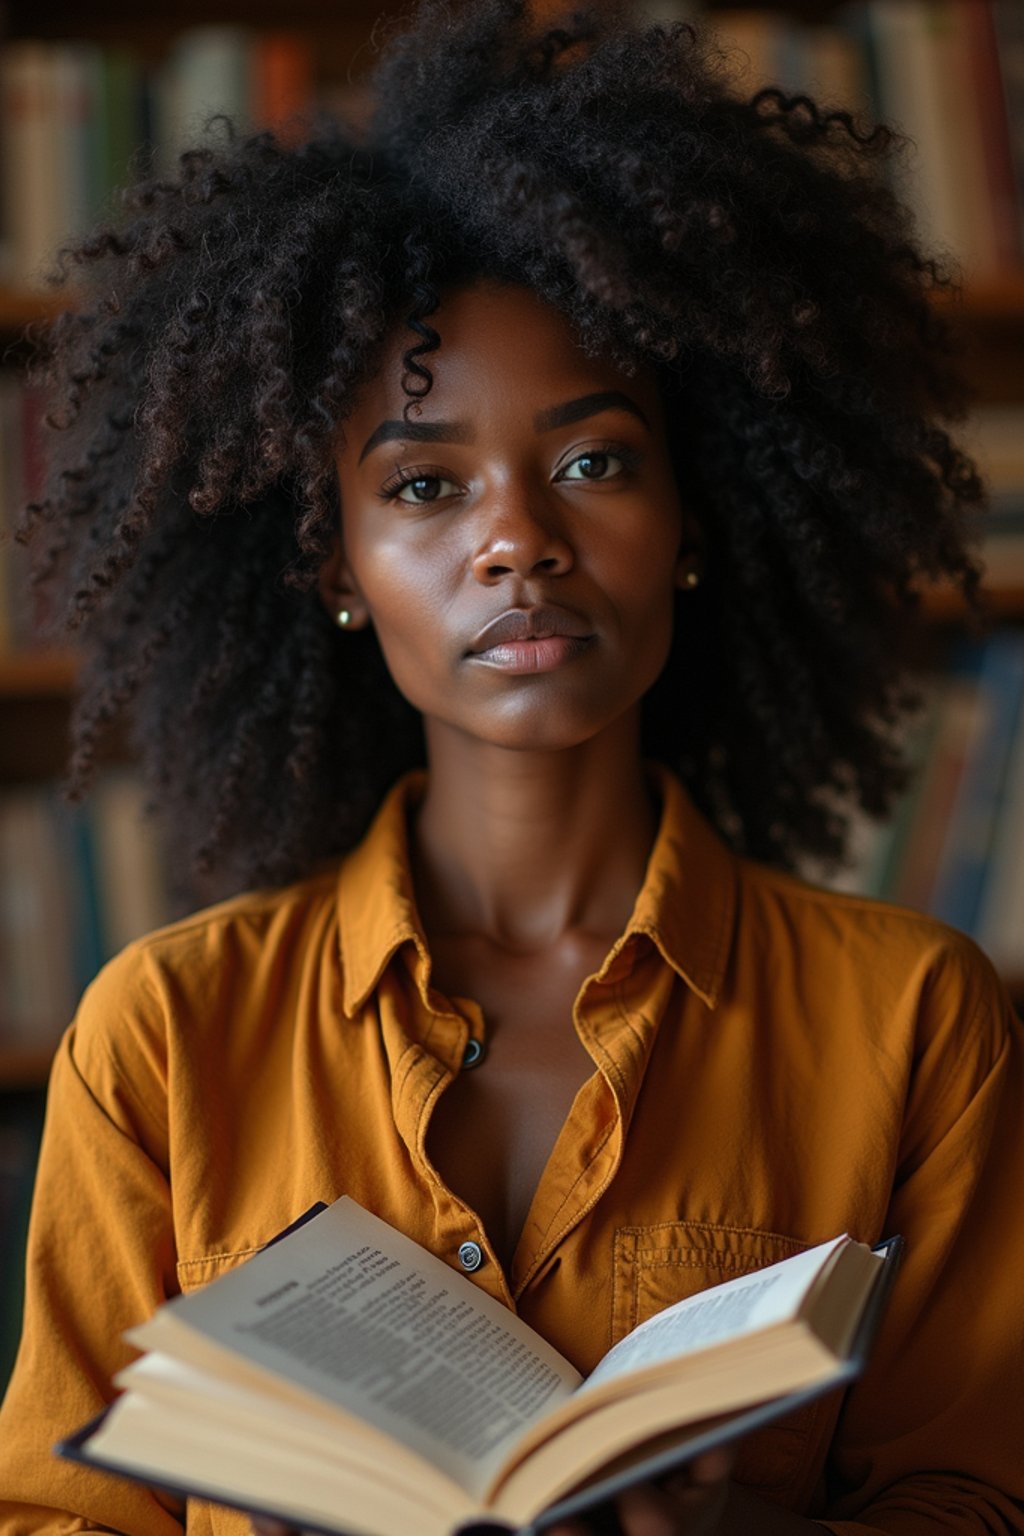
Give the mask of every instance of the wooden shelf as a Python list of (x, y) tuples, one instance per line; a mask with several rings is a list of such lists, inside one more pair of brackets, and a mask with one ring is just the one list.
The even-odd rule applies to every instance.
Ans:
[(941, 309), (960, 313), (969, 321), (1012, 320), (1024, 322), (1024, 271), (989, 276), (966, 284), (963, 294), (951, 296), (940, 291), (934, 295), (934, 300)]
[[(1024, 272), (1006, 272), (969, 283), (963, 293), (951, 296), (936, 292), (935, 303), (943, 309), (961, 316), (970, 323), (992, 321), (1024, 321)], [(56, 317), (72, 303), (72, 295), (52, 289), (23, 289), (0, 283), (0, 332), (10, 332)]]
[(0, 1044), (0, 1091), (25, 1090), (37, 1090), (45, 1087), (49, 1076), (55, 1045), (50, 1047), (8, 1046)]
[[(989, 276), (967, 285), (963, 294), (951, 296), (938, 291), (933, 300), (943, 310), (960, 315), (968, 322), (1024, 322), (1024, 271)], [(74, 303), (71, 292), (42, 289), (37, 290), (0, 284), (0, 332), (13, 332), (33, 323), (50, 321)]]
[(0, 698), (68, 698), (73, 691), (77, 673), (77, 660), (73, 654), (53, 651), (25, 652), (0, 657)]
[(47, 323), (70, 306), (71, 295), (54, 291), (22, 289), (0, 284), (0, 332), (9, 333), (22, 330), (27, 326), (41, 321)]
[[(958, 592), (951, 588), (938, 586), (923, 593), (923, 608), (929, 619), (943, 624), (961, 621), (967, 616), (967, 610)], [(1024, 585), (1008, 585), (1004, 587), (985, 587), (984, 592), (988, 610), (993, 618), (1003, 620), (1024, 619)]]

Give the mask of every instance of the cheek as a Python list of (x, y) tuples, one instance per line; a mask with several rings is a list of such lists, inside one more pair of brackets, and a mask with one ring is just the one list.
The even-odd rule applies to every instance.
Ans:
[(451, 598), (442, 574), (428, 561), (409, 560), (408, 553), (387, 545), (374, 548), (372, 556), (353, 563), (360, 586), (368, 605), (373, 626), (392, 679), (408, 701), (421, 711), (429, 706), (433, 689), (446, 681), (450, 639), (446, 645), (444, 615)]
[(382, 638), (387, 633), (391, 644), (400, 644), (406, 635), (411, 642), (424, 630), (429, 630), (445, 602), (445, 567), (433, 545), (435, 541), (379, 536), (369, 540), (365, 536), (354, 545), (350, 555), (354, 575), (368, 605), (374, 624)]

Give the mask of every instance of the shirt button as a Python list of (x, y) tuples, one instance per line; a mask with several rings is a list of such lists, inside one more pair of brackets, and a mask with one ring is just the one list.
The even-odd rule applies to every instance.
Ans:
[(464, 1270), (470, 1273), (475, 1271), (482, 1265), (484, 1256), (480, 1247), (476, 1242), (468, 1241), (462, 1244), (458, 1251), (459, 1262)]
[(480, 1064), (484, 1057), (485, 1052), (483, 1043), (478, 1039), (470, 1038), (465, 1048), (461, 1064), (463, 1069), (470, 1069)]

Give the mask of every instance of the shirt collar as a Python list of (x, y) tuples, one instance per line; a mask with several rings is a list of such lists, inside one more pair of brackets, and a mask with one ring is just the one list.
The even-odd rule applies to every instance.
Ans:
[[(736, 904), (737, 860), (700, 814), (676, 776), (660, 765), (650, 764), (648, 770), (662, 802), (661, 819), (644, 880), (627, 927), (607, 959), (605, 970), (633, 935), (646, 934), (681, 978), (712, 1008), (718, 1002), (729, 954)], [(396, 951), (406, 942), (414, 944), (420, 959), (421, 990), (426, 991), (430, 958), (415, 902), (408, 846), (408, 813), (425, 791), (426, 773), (417, 769), (400, 779), (385, 798), (364, 840), (343, 860), (339, 876), (339, 925), (343, 970), (343, 1004), (346, 1015), (353, 1016), (367, 1000)]]

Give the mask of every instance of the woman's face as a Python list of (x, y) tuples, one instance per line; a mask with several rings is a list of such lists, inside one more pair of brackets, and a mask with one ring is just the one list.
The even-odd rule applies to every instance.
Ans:
[(341, 545), (321, 576), (321, 594), (332, 612), (348, 608), (352, 627), (372, 623), (395, 683), (432, 729), (444, 727), (513, 750), (575, 746), (633, 711), (667, 660), (682, 555), (697, 543), (686, 528), (665, 438), (659, 392), (648, 370), (628, 379), (609, 363), (587, 359), (564, 318), (526, 288), (482, 283), (447, 294), (431, 320), (442, 341), (425, 359), (434, 377), (431, 391), (403, 424), (402, 355), (417, 338), (401, 324), (385, 349), (384, 362), (346, 422), (337, 460), (342, 516)]

